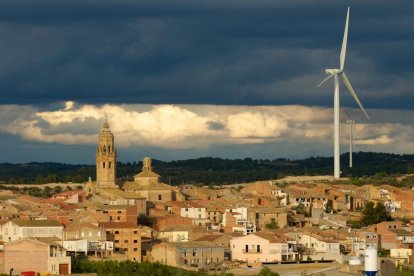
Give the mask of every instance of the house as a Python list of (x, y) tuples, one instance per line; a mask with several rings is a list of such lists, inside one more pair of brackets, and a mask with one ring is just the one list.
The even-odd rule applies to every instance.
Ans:
[(123, 222), (103, 222), (99, 224), (105, 229), (106, 233), (107, 241), (113, 242), (114, 246), (114, 253), (121, 254), (126, 259), (132, 260), (140, 262), (141, 260), (141, 230), (139, 226), (133, 223)]
[(225, 259), (227, 260), (231, 259), (230, 241), (231, 241), (233, 237), (231, 235), (223, 233), (213, 233), (215, 234), (210, 234), (202, 236), (196, 239), (195, 241), (207, 241), (219, 246), (223, 246), (225, 251)]
[(181, 208), (180, 213), (181, 217), (191, 218), (194, 225), (202, 225), (211, 224), (211, 222), (207, 217), (206, 207), (202, 206), (199, 204), (192, 202), (191, 203), (187, 203), (187, 206)]
[(406, 230), (402, 227), (402, 221), (386, 221), (371, 226), (367, 229), (378, 234), (380, 246), (385, 249), (408, 248), (412, 248), (414, 245), (414, 233)]
[(309, 258), (313, 260), (335, 260), (339, 262), (342, 262), (341, 248), (337, 238), (330, 233), (326, 231), (318, 231), (314, 232), (310, 231), (306, 231), (301, 235), (299, 236), (298, 243), (302, 245), (304, 249), (304, 257)]
[(256, 225), (248, 220), (247, 216), (248, 212), (248, 207), (238, 207), (236, 208), (229, 208), (225, 209), (225, 212), (223, 216), (223, 221), (222, 223), (224, 232), (230, 233), (233, 232), (243, 233), (243, 235), (247, 235), (251, 233), (256, 232)]
[(182, 267), (189, 266), (204, 269), (221, 268), (224, 260), (224, 247), (205, 241), (193, 241), (195, 242), (178, 243), (162, 242), (164, 243), (157, 244), (152, 247), (152, 261), (167, 265), (178, 267)]
[(63, 245), (67, 250), (68, 252), (79, 253), (83, 253), (86, 255), (94, 255), (98, 257), (106, 257), (111, 255), (113, 251), (113, 241), (107, 241), (107, 238), (105, 229), (96, 224), (90, 223), (73, 223), (66, 226), (65, 239)]
[(277, 208), (257, 207), (248, 208), (247, 218), (249, 222), (253, 222), (258, 230), (265, 229), (267, 224), (274, 220), (279, 228), (283, 228), (287, 226), (287, 213), (285, 208)]
[(123, 186), (124, 191), (130, 193), (134, 193), (138, 194), (143, 197), (152, 204), (184, 199), (183, 195), (180, 193), (178, 188), (165, 184), (160, 181), (160, 175), (156, 174), (152, 169), (151, 160), (148, 156), (143, 159), (143, 165), (142, 170), (139, 174), (135, 175), (133, 181), (126, 182)]
[(71, 257), (66, 256), (66, 250), (60, 243), (44, 238), (23, 238), (23, 239), (11, 241), (4, 244), (4, 264), (5, 272), (8, 273), (13, 267), (13, 274), (19, 274), (24, 271), (34, 271), (38, 273), (47, 272), (54, 275), (63, 274), (71, 274)]
[(64, 228), (62, 224), (55, 220), (25, 220), (15, 219), (7, 222), (1, 226), (1, 234), (3, 242), (8, 242), (17, 240), (25, 238), (30, 238), (32, 237), (37, 238), (41, 238), (56, 237), (61, 240), (63, 240)]
[(63, 246), (67, 251), (68, 253), (72, 253), (75, 255), (84, 254), (84, 256), (93, 255), (96, 257), (105, 258), (110, 257), (113, 252), (113, 242), (109, 241), (90, 241), (86, 239), (75, 239), (71, 240), (63, 240)]
[(206, 232), (202, 227), (194, 225), (171, 225), (159, 231), (158, 235), (158, 239), (165, 241), (172, 242), (185, 242), (192, 241), (206, 234)]
[(292, 261), (297, 259), (298, 255), (293, 244), (290, 244), (273, 233), (269, 232), (256, 232), (247, 236), (237, 237), (233, 238), (230, 242), (230, 248), (232, 255), (232, 260), (245, 261), (249, 263), (279, 262), (284, 261)]
[(67, 225), (65, 231), (65, 239), (82, 239), (84, 238), (90, 240), (106, 240), (106, 233), (102, 227), (101, 227), (96, 223), (83, 223), (79, 222), (81, 223), (72, 223)]
[(360, 230), (355, 235), (351, 237), (352, 243), (351, 254), (358, 257), (363, 257), (365, 252), (366, 247), (367, 248), (378, 248), (378, 236), (375, 232)]
[(122, 222), (137, 223), (138, 216), (137, 207), (133, 205), (101, 205), (100, 207), (96, 208), (96, 212), (99, 213), (105, 214), (109, 217), (109, 221), (118, 222)]
[(76, 204), (81, 203), (85, 200), (86, 196), (86, 193), (83, 191), (63, 191), (63, 192), (52, 195), (52, 202), (54, 201), (58, 202), (62, 202), (70, 204)]

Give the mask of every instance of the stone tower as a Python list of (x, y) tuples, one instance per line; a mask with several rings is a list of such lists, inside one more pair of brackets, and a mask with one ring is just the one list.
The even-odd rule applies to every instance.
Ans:
[(118, 188), (115, 181), (116, 177), (116, 151), (114, 145), (114, 136), (110, 130), (106, 119), (99, 136), (98, 146), (96, 156), (96, 169), (97, 175), (96, 177), (97, 189), (114, 188)]

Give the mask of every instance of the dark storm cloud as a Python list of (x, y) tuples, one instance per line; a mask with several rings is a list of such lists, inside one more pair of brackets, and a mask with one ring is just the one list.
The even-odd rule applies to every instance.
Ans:
[[(0, 3), (0, 102), (5, 103), (44, 103), (67, 100), (89, 103), (168, 103), (274, 105), (283, 104), (332, 105), (332, 83), (319, 89), (315, 86), (324, 76), (323, 69), (337, 66), (345, 19), (346, 3), (327, 1), (262, 1), (16, 1), (8, 1)], [(414, 6), (404, 1), (350, 1), (351, 13), (347, 66), (351, 80), (366, 107), (413, 108), (414, 62), (412, 30), (414, 26)], [(355, 106), (351, 97), (343, 94), (344, 105)]]

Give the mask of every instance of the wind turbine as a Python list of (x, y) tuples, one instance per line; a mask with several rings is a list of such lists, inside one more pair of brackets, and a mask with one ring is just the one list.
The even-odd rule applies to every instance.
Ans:
[(352, 168), (353, 166), (353, 152), (355, 149), (355, 137), (353, 129), (354, 127), (355, 121), (345, 109), (343, 109), (344, 112), (348, 118), (349, 119), (345, 122), (349, 125), (349, 135), (350, 133), (349, 142), (349, 167)]
[(341, 52), (340, 55), (340, 69), (326, 69), (325, 71), (329, 76), (322, 81), (319, 85), (319, 87), (329, 79), (334, 76), (334, 178), (336, 179), (340, 178), (340, 145), (339, 140), (340, 132), (339, 134), (340, 118), (339, 114), (340, 112), (339, 81), (339, 76), (341, 76), (343, 80), (345, 86), (349, 92), (353, 97), (357, 103), (368, 119), (369, 117), (358, 98), (355, 91), (352, 86), (347, 76), (344, 71), (345, 60), (347, 44), (348, 31), (349, 19), (349, 14), (350, 10), (348, 6), (347, 15), (344, 34)]

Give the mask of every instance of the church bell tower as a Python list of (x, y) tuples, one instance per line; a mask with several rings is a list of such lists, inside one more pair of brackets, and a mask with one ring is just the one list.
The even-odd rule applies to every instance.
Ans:
[(99, 136), (98, 146), (96, 156), (96, 170), (97, 174), (96, 177), (97, 189), (114, 188), (118, 188), (115, 181), (116, 179), (116, 151), (114, 145), (114, 136), (110, 130), (106, 119)]

